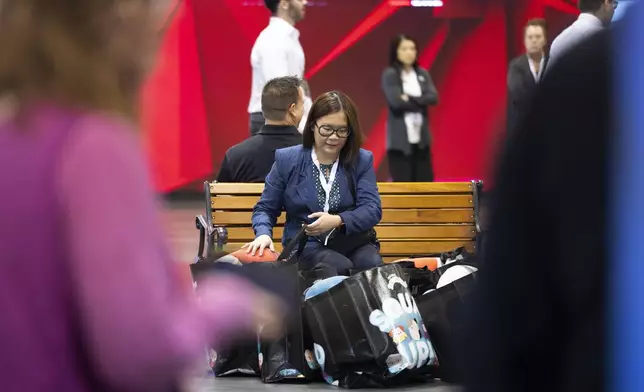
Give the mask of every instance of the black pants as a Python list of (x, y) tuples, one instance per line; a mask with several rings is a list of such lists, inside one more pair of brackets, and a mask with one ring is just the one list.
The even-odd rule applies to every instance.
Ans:
[(264, 118), (262, 113), (261, 112), (257, 112), (255, 113), (250, 113), (249, 116), (249, 125), (250, 135), (253, 136), (257, 134), (263, 126), (265, 123), (265, 118)]
[(299, 260), (301, 269), (305, 270), (320, 269), (328, 270), (330, 275), (335, 275), (339, 271), (345, 271), (350, 269), (357, 270), (366, 270), (383, 265), (383, 260), (379, 253), (379, 249), (377, 245), (371, 244), (365, 245), (357, 249), (351, 254), (346, 256), (325, 247), (321, 244), (312, 246), (307, 246), (304, 250)]
[(417, 144), (411, 144), (411, 155), (405, 155), (402, 151), (391, 150), (387, 152), (390, 175), (393, 182), (434, 182), (434, 175), (430, 148), (419, 148)]

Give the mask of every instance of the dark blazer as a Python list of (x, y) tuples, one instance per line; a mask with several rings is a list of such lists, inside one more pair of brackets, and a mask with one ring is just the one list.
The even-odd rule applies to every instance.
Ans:
[(218, 182), (230, 182), (259, 183), (264, 182), (267, 174), (273, 164), (276, 150), (302, 143), (302, 135), (298, 132), (297, 128), (292, 126), (264, 125), (257, 134), (232, 147), (227, 151), (221, 166), (217, 179)]
[(407, 133), (407, 129), (404, 118), (405, 112), (420, 112), (423, 116), (423, 122), (421, 130), (420, 148), (428, 147), (431, 142), (431, 137), (428, 116), (428, 106), (438, 104), (438, 94), (428, 70), (418, 67), (414, 68), (423, 94), (419, 97), (410, 97), (409, 101), (404, 101), (401, 97), (403, 90), (400, 72), (397, 68), (390, 66), (384, 70), (382, 75), (381, 86), (386, 98), (388, 106), (387, 131), (387, 152), (392, 150), (404, 152), (407, 155), (411, 154), (411, 147), (408, 141)]
[[(307, 215), (322, 211), (318, 201), (311, 154), (311, 150), (300, 145), (278, 150), (275, 155), (275, 161), (266, 179), (264, 191), (254, 209), (252, 217), (252, 224), (256, 236), (267, 234), (272, 237), (272, 230), (281, 212), (285, 209), (287, 216), (283, 237), (284, 244), (289, 239), (294, 238), (300, 229), (303, 222), (311, 223), (316, 219), (309, 219)], [(343, 219), (347, 234), (359, 233), (369, 230), (380, 222), (382, 215), (381, 200), (379, 195), (373, 163), (373, 154), (369, 151), (361, 149), (353, 168), (352, 175), (356, 190), (357, 200), (354, 201), (348, 181), (347, 171), (340, 162), (336, 177), (339, 182), (340, 194), (339, 214)]]
[(611, 269), (615, 267), (606, 263), (608, 193), (611, 143), (615, 138), (611, 110), (613, 105), (611, 60), (614, 47), (611, 32), (607, 30), (592, 37), (556, 61), (540, 85), (524, 121), (508, 138), (491, 195), (490, 223), (483, 249), (483, 258), (478, 291), (471, 302), (472, 319), (465, 321), (468, 328), (462, 341), (463, 347), (462, 366), (467, 375), (465, 384), (467, 392), (564, 392), (573, 391), (604, 392), (607, 352), (606, 303)]
[[(516, 127), (519, 119), (526, 114), (530, 104), (531, 98), (538, 84), (535, 80), (530, 69), (529, 60), (527, 54), (522, 54), (511, 61), (509, 65), (507, 77), (508, 93), (508, 129), (510, 131)], [(545, 54), (544, 67), (540, 72), (541, 78), (544, 76), (550, 58)]]

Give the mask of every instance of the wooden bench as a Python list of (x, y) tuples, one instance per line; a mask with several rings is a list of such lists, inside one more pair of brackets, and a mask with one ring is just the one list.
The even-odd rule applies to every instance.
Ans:
[[(477, 250), (475, 240), (480, 229), (478, 215), (480, 193), (482, 189), (482, 181), (467, 182), (425, 183), (377, 183), (382, 200), (383, 216), (376, 229), (381, 245), (381, 253), (386, 263), (401, 258), (449, 251), (464, 245), (471, 251)], [(252, 210), (263, 190), (264, 184), (206, 182), (204, 186), (206, 202), (206, 215), (197, 217), (196, 224), (200, 232), (199, 257), (206, 257), (216, 250), (234, 251), (255, 238), (251, 223)], [(282, 250), (281, 240), (286, 213), (282, 213), (274, 230), (274, 241), (277, 252)]]

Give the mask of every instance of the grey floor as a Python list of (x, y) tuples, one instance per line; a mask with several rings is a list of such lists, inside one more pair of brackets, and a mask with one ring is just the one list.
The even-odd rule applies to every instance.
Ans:
[[(208, 376), (201, 379), (195, 379), (187, 389), (193, 392), (230, 391), (282, 391), (286, 392), (311, 391), (331, 391), (339, 389), (322, 383), (316, 383), (301, 385), (267, 384), (262, 384), (259, 379), (241, 378), (216, 378)], [(414, 386), (390, 389), (394, 391), (417, 391), (442, 392), (459, 392), (461, 389), (457, 387), (448, 385), (437, 381), (414, 385)]]
[[(191, 263), (196, 256), (198, 244), (198, 233), (194, 223), (196, 214), (202, 214), (204, 209), (204, 202), (173, 202), (166, 204), (162, 214), (162, 221), (175, 255), (175, 259), (184, 263)], [(220, 378), (216, 379), (210, 375), (206, 375), (207, 371), (197, 371), (205, 376), (192, 378), (188, 381), (185, 389), (190, 392), (233, 391), (297, 391), (332, 390), (337, 389), (322, 383), (303, 385), (290, 385), (278, 384), (264, 385), (259, 379), (247, 378)], [(398, 388), (392, 390), (403, 391), (459, 392), (459, 388), (438, 382), (431, 382), (406, 388)]]

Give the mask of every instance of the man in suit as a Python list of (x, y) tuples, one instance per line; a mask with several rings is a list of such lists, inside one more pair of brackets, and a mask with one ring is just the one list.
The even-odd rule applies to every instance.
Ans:
[(482, 256), (483, 265), (476, 294), (472, 296), (467, 334), (460, 343), (463, 353), (461, 364), (468, 392), (563, 392), (574, 391), (597, 392), (605, 390), (606, 361), (607, 357), (605, 316), (611, 266), (606, 264), (607, 218), (611, 141), (615, 139), (612, 110), (612, 31), (606, 30), (588, 39), (552, 65), (535, 95), (529, 112), (509, 137), (501, 158), (491, 199), (490, 223)]
[(526, 25), (524, 29), (524, 42), (526, 53), (517, 57), (510, 62), (507, 79), (508, 89), (508, 129), (511, 133), (519, 120), (525, 113), (529, 105), (533, 92), (545, 71), (548, 61), (548, 57), (545, 52), (545, 48), (547, 41), (547, 22), (543, 19), (531, 19)]
[(230, 182), (263, 183), (273, 164), (276, 149), (302, 144), (302, 137), (297, 127), (302, 118), (304, 109), (304, 97), (300, 78), (288, 76), (272, 79), (264, 87), (261, 99), (263, 116), (266, 120), (265, 124), (256, 135), (232, 147), (226, 152), (217, 180), (219, 182)]

